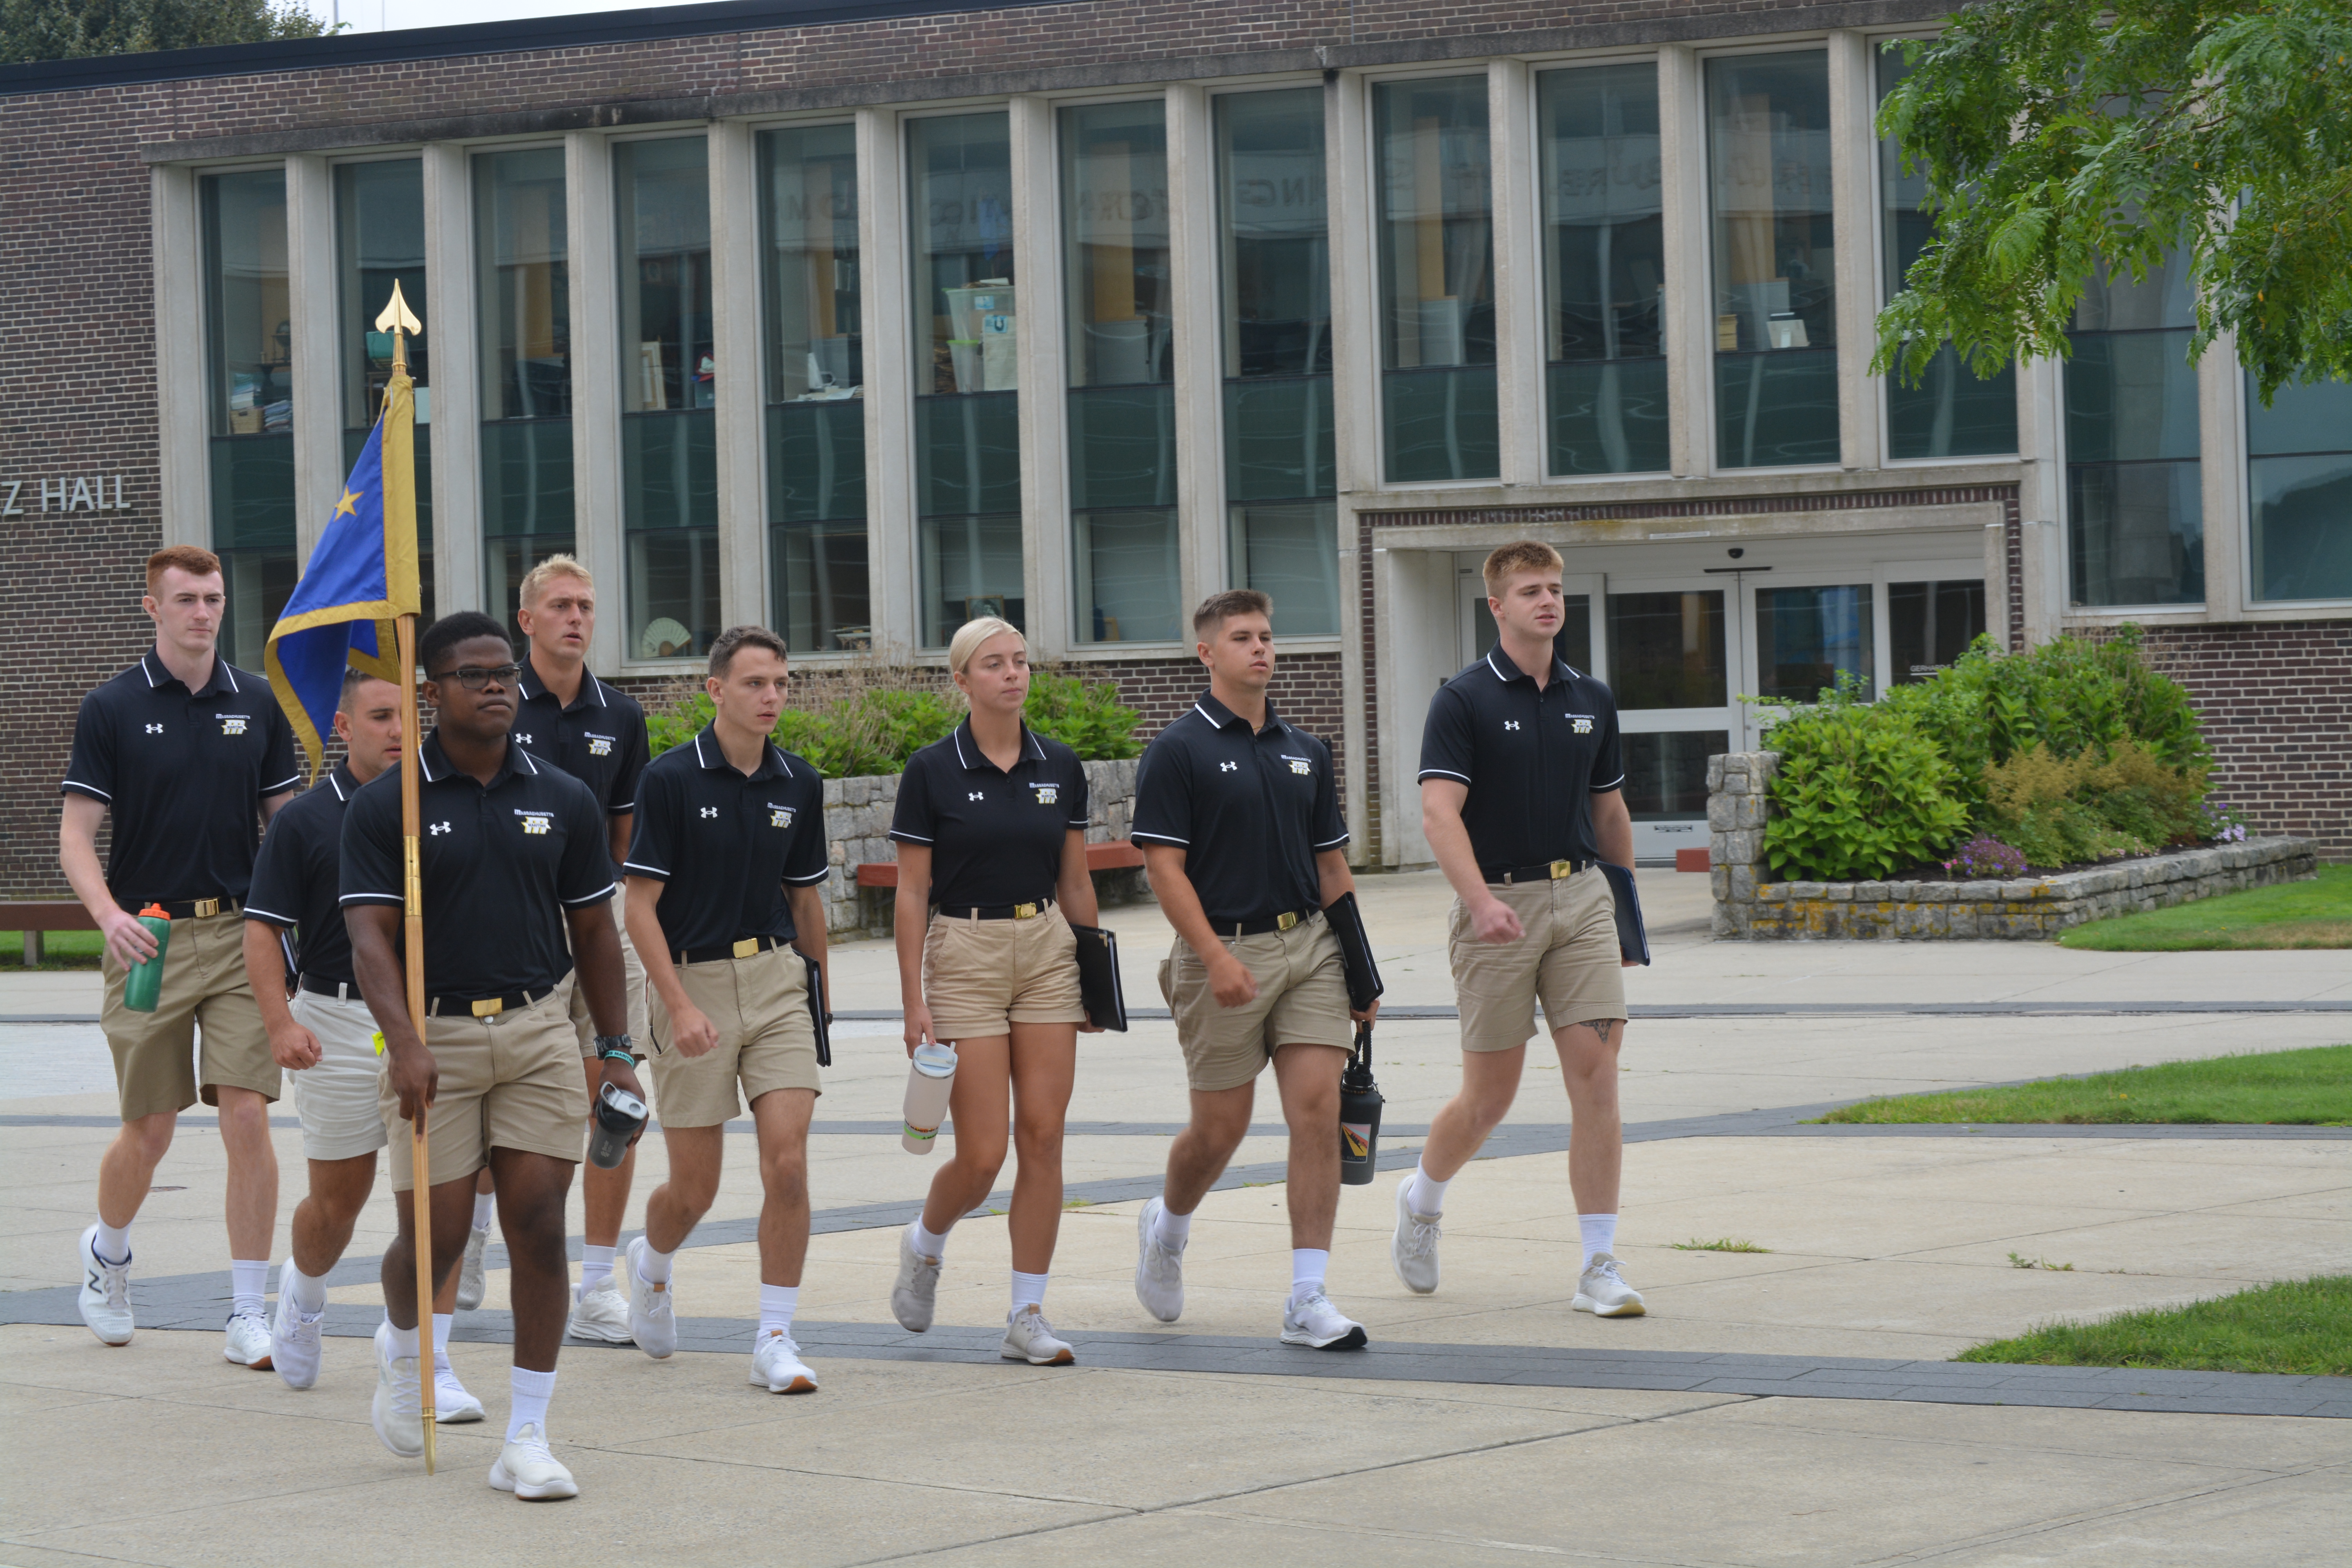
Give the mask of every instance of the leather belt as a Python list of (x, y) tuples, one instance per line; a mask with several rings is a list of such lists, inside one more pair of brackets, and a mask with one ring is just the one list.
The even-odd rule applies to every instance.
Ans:
[(1055, 900), (1049, 897), (1039, 900), (996, 906), (940, 906), (938, 912), (951, 918), (979, 921), (1027, 920), (1036, 918), (1054, 907)]
[(1261, 920), (1237, 922), (1211, 922), (1218, 936), (1237, 938), (1276, 931), (1286, 931), (1307, 921), (1319, 916), (1320, 910), (1286, 911)]
[(236, 900), (224, 898), (197, 900), (146, 900), (135, 904), (118, 900), (120, 907), (135, 915), (147, 907), (161, 907), (173, 919), (207, 919), (225, 914), (238, 914), (243, 907)]
[(526, 1007), (550, 995), (556, 987), (549, 986), (504, 995), (473, 998), (445, 996), (427, 997), (426, 1009), (427, 1016), (446, 1016), (467, 1015), (476, 1018), (497, 1016), (506, 1011)]
[(1591, 868), (1597, 862), (1588, 858), (1570, 858), (1515, 868), (1481, 868), (1482, 877), (1489, 884), (1510, 885), (1523, 882), (1563, 879)]
[(355, 982), (339, 982), (307, 973), (300, 975), (299, 984), (303, 991), (318, 995), (357, 1003), (362, 1000), (360, 990)]
[(670, 956), (674, 966), (751, 957), (787, 945), (791, 939), (761, 936), (739, 939), (730, 944), (693, 949), (673, 950)]

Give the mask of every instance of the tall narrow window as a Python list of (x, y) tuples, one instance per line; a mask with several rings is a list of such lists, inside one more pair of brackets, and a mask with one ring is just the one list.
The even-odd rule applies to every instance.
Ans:
[(1009, 121), (1002, 111), (914, 120), (908, 127), (919, 569), (922, 646), (943, 647), (964, 621), (992, 614), (1025, 626), (1017, 397), (1019, 366)]
[(1836, 463), (1840, 460), (1829, 97), (1825, 53), (1804, 51), (1709, 60), (1706, 68), (1715, 310), (1717, 462), (1722, 468)]
[[(1889, 458), (1906, 459), (2014, 453), (2018, 450), (2016, 387), (2013, 364), (1989, 379), (1976, 377), (1948, 342), (1938, 350), (1916, 385), (1893, 374), (1885, 379)], [(1905, 276), (1932, 236), (1932, 216), (1920, 208), (1927, 189), (1924, 174), (1905, 173), (1900, 150), (1891, 138), (1881, 141), (1878, 155), (1885, 299), (1903, 291)], [(1876, 62), (1878, 96), (1882, 102), (1910, 71), (1900, 50), (1879, 53)]]
[[(373, 324), (389, 299), (394, 282), (419, 320), (431, 322), (425, 270), (421, 159), (342, 164), (334, 171), (339, 277), (339, 342), (344, 471), (348, 473), (380, 415), (392, 371), (392, 334), (375, 332)], [(415, 498), (424, 625), (434, 617), (430, 353), (427, 337), (409, 338), (405, 356), (415, 389)]]
[(1376, 85), (1374, 95), (1381, 288), (1384, 473), (1391, 483), (1495, 478), (1500, 473), (1487, 79), (1482, 75)]
[(1669, 468), (1666, 362), (1663, 330), (1664, 257), (1656, 68), (1644, 63), (1545, 72), (1538, 79), (1545, 282), (1549, 468), (1557, 475), (1659, 471)]
[(1176, 638), (1181, 579), (1177, 517), (1169, 226), (1163, 102), (1157, 100), (1064, 109), (1059, 114), (1066, 313), (1070, 494), (1076, 641), (1171, 641)]
[(2089, 606), (2201, 603), (2204, 598), (2198, 377), (2187, 356), (2194, 317), (2186, 257), (2173, 257), (2138, 284), (2101, 266), (2078, 303), (2064, 377), (2068, 530), (2072, 602)]
[(871, 647), (866, 487), (860, 268), (855, 127), (840, 124), (766, 132), (760, 138), (763, 216), (769, 519), (773, 624), (795, 651), (828, 651)]
[(205, 176), (200, 180), (209, 435), (210, 521), (213, 547), (223, 560), (228, 606), (220, 638), (222, 656), (257, 669), (269, 632), (297, 578), (292, 399), (293, 388), (285, 175), (279, 168)]
[(1322, 90), (1307, 89), (1222, 95), (1215, 100), (1223, 321), (1223, 434), (1231, 582), (1270, 595), (1278, 635), (1329, 635), (1339, 631), (1330, 291)]
[(487, 605), (513, 626), (520, 580), (540, 559), (574, 548), (574, 499), (565, 162), (560, 147), (478, 154), (473, 163), (480, 396), (481, 528), (484, 542)]
[(2352, 598), (2352, 383), (2336, 381), (2281, 387), (2268, 410), (2262, 406), (2251, 375), (2246, 387), (2251, 551), (2251, 597), (2258, 602)]

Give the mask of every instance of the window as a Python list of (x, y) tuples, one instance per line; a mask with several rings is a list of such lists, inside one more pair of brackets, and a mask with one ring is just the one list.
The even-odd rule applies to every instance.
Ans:
[(613, 150), (618, 255), (616, 273), (621, 342), (622, 516), (626, 552), (627, 626), (625, 658), (688, 658), (706, 653), (720, 628), (719, 607), (714, 353), (707, 138), (694, 136), (616, 143)]
[(1729, 700), (1725, 595), (1721, 589), (1606, 595), (1606, 627), (1609, 680), (1621, 710), (1721, 708)]
[(854, 126), (841, 124), (770, 131), (759, 137), (762, 204), (769, 516), (772, 624), (795, 651), (819, 652), (871, 647), (857, 192)]
[(2263, 408), (2250, 375), (2246, 389), (2252, 598), (2259, 602), (2352, 597), (2352, 384), (2334, 382), (2281, 387), (2269, 409)]
[(1925, 680), (1957, 660), (1987, 628), (1985, 584), (1980, 578), (1891, 584), (1887, 590), (1892, 685)]
[(1329, 288), (1323, 93), (1308, 89), (1223, 95), (1215, 100), (1223, 381), (1223, 437), (1231, 582), (1271, 595), (1277, 635), (1331, 635), (1339, 630)]
[(2064, 381), (2067, 510), (2072, 600), (2084, 606), (2199, 604), (2204, 599), (2198, 377), (2187, 356), (2193, 315), (2186, 258), (2175, 257), (2137, 284), (2100, 267), (2078, 304)]
[(257, 668), (268, 634), (297, 581), (290, 313), (285, 177), (281, 168), (204, 176), (199, 182), (209, 429), (210, 523), (213, 547), (223, 560), (227, 602), (220, 641), (221, 654), (232, 662)]
[[(1908, 384), (1897, 374), (1885, 378), (1889, 458), (1906, 459), (2013, 453), (2018, 449), (2016, 387), (2013, 364), (1989, 379), (1977, 378), (1948, 342), (1939, 349), (1916, 384)], [(1901, 153), (1891, 138), (1881, 141), (1878, 156), (1885, 270), (1885, 298), (1902, 292), (1906, 274), (1931, 237), (1932, 216), (1920, 209), (1927, 184), (1922, 174), (1904, 173)], [(1882, 102), (1910, 71), (1899, 49), (1879, 53), (1876, 62), (1878, 96)]]
[(1384, 472), (1391, 484), (1492, 478), (1500, 474), (1487, 79), (1482, 75), (1376, 84), (1374, 97)]
[[(391, 294), (394, 279), (417, 319), (431, 323), (425, 271), (421, 159), (342, 164), (335, 170), (341, 409), (344, 471), (348, 474), (381, 413), (392, 370), (393, 335), (373, 330)], [(431, 475), (431, 399), (428, 337), (410, 336), (405, 345), (407, 367), (415, 386), (415, 484), (422, 599), (421, 626), (434, 617)]]
[(1172, 641), (1177, 638), (1181, 577), (1177, 512), (1169, 221), (1163, 102), (1154, 101), (1066, 108), (1059, 111), (1067, 345), (1069, 474), (1076, 642)]
[(1017, 402), (1019, 363), (1008, 116), (1000, 112), (913, 120), (908, 127), (912, 279), (918, 534), (922, 645), (943, 647), (964, 620), (990, 614), (1025, 626)]
[(565, 154), (560, 147), (478, 154), (472, 163), (481, 405), (481, 515), (488, 605), (520, 636), (515, 618), (520, 580), (540, 559), (575, 548)]
[(1708, 60), (1706, 67), (1712, 239), (1717, 466), (1725, 468), (1836, 463), (1840, 460), (1829, 101), (1826, 54), (1804, 51)]
[(1538, 77), (1549, 469), (1558, 475), (1660, 471), (1669, 468), (1666, 363), (1663, 331), (1664, 258), (1656, 67), (1647, 63), (1541, 73)]

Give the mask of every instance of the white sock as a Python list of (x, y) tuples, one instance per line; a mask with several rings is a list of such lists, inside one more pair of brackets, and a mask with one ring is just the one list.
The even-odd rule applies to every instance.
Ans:
[(943, 1259), (947, 1233), (932, 1233), (925, 1227), (919, 1214), (911, 1223), (908, 1233), (910, 1244), (916, 1252), (927, 1258)]
[(1155, 1227), (1155, 1239), (1160, 1247), (1170, 1251), (1181, 1251), (1187, 1244), (1192, 1215), (1189, 1214), (1180, 1215), (1166, 1207), (1163, 1202)]
[(259, 1260), (232, 1259), (232, 1315), (265, 1316), (264, 1299), (266, 1295), (268, 1266), (267, 1258)]
[(673, 1277), (675, 1252), (663, 1252), (654, 1248), (648, 1241), (639, 1255), (636, 1267), (640, 1276), (649, 1283), (667, 1284)]
[(483, 1194), (478, 1193), (474, 1203), (472, 1228), (478, 1231), (488, 1231), (491, 1226), (495, 1203), (495, 1194)]
[(1597, 1253), (1612, 1253), (1618, 1216), (1615, 1213), (1588, 1215), (1579, 1214), (1579, 1222), (1583, 1259), (1581, 1267), (1589, 1267), (1591, 1259)]
[(304, 1314), (314, 1315), (322, 1312), (327, 1303), (326, 1288), (322, 1278), (308, 1276), (300, 1271), (290, 1258), (281, 1270), (279, 1291), (281, 1295), (289, 1297), (298, 1310)]
[(773, 1286), (763, 1283), (760, 1287), (760, 1321), (759, 1337), (763, 1338), (772, 1331), (790, 1335), (796, 1310), (798, 1287)]
[(121, 1227), (111, 1226), (100, 1216), (94, 1239), (95, 1251), (101, 1260), (118, 1266), (131, 1261), (131, 1251), (128, 1235), (129, 1225)]
[(583, 1246), (583, 1261), (580, 1294), (583, 1296), (611, 1278), (617, 1250), (615, 1247)]
[(1291, 1303), (1295, 1306), (1323, 1287), (1327, 1278), (1329, 1255), (1328, 1249), (1309, 1249), (1293, 1248), (1292, 1253), (1292, 1276)]
[(385, 1324), (393, 1360), (414, 1359), (418, 1356), (418, 1330), (415, 1327), (403, 1329), (392, 1324), (387, 1315)]
[(534, 1372), (517, 1367), (510, 1370), (511, 1408), (506, 1436), (508, 1441), (513, 1441), (526, 1425), (538, 1425), (543, 1439), (546, 1435), (546, 1417), (557, 1375), (554, 1371)]
[(1012, 1274), (1011, 1307), (1013, 1315), (1018, 1316), (1024, 1307), (1034, 1306), (1041, 1309), (1049, 1279), (1048, 1273), (1024, 1273), (1014, 1269)]
[(1406, 1194), (1407, 1206), (1413, 1213), (1433, 1218), (1442, 1215), (1446, 1190), (1451, 1181), (1438, 1181), (1430, 1175), (1424, 1166), (1417, 1163), (1415, 1171), (1409, 1180)]
[(433, 1314), (434, 1363), (436, 1371), (446, 1370), (450, 1367), (446, 1346), (454, 1320), (454, 1314), (436, 1313)]

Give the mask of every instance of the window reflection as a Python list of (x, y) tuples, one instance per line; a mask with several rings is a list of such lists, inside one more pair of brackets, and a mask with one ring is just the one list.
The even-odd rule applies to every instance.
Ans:
[(1621, 710), (1721, 707), (1728, 700), (1724, 591), (1710, 590), (1607, 595), (1607, 628), (1610, 681)]
[(1625, 771), (1623, 795), (1631, 816), (1637, 821), (1681, 821), (1704, 819), (1706, 808), (1706, 768), (1708, 757), (1729, 751), (1727, 731), (1701, 731), (1623, 733), (1621, 740)]
[(227, 605), (220, 639), (221, 655), (234, 662), (257, 668), (268, 636), (296, 582), (291, 336), (285, 176), (275, 168), (205, 176), (199, 181), (209, 430), (210, 519), (213, 548), (223, 559)]
[(2254, 599), (2271, 601), (2352, 597), (2352, 383), (2332, 382), (2281, 387), (2269, 409), (2263, 408), (2252, 376), (2247, 377), (2246, 394), (2252, 554), (2250, 578)]
[(1925, 680), (1955, 662), (1987, 627), (1985, 585), (1981, 579), (1892, 584), (1887, 590), (1892, 685)]
[(1870, 584), (1757, 589), (1755, 595), (1759, 695), (1790, 701), (1812, 702), (1843, 675), (1858, 676), (1865, 700), (1875, 696), (1874, 591)]
[(481, 527), (484, 537), (487, 602), (520, 635), (515, 620), (520, 580), (540, 559), (574, 549), (567, 209), (562, 149), (541, 148), (476, 155), (473, 161), (474, 217), (481, 388)]
[(1496, 408), (1492, 198), (1486, 77), (1483, 75), (1375, 85), (1374, 92), (1377, 214), (1382, 298), (1381, 310), (1385, 472), (1391, 482), (1493, 478), (1500, 471)]
[(2204, 599), (2198, 384), (2188, 353), (2194, 316), (2186, 258), (2176, 256), (2138, 283), (2101, 265), (2078, 303), (2064, 377), (2069, 547), (2073, 601), (2084, 605), (2197, 603)]
[[(374, 331), (373, 323), (388, 300), (395, 279), (418, 321), (432, 321), (424, 252), (424, 219), (421, 160), (414, 158), (340, 165), (334, 170), (340, 315), (339, 353), (342, 373), (343, 469), (348, 474), (380, 415), (390, 379), (394, 346), (390, 333)], [(432, 531), (430, 352), (425, 336), (408, 336), (404, 354), (415, 390), (414, 454), (423, 624), (429, 624), (435, 611)]]

